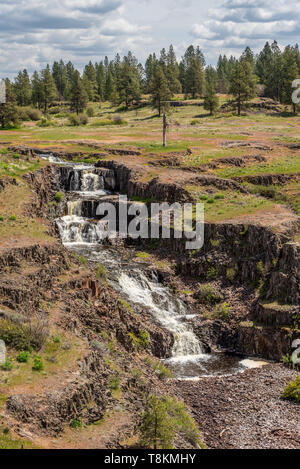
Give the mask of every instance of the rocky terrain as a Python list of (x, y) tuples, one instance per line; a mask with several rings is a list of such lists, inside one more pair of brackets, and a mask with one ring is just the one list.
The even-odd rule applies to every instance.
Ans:
[[(258, 135), (243, 136), (247, 141), (221, 136), (203, 136), (184, 149), (156, 152), (138, 145), (116, 143), (113, 135), (103, 135), (103, 142), (93, 136), (83, 139), (58, 141), (22, 139), (1, 144), (6, 166), (0, 168), (0, 256), (0, 327), (14, 331), (7, 346), (7, 353), (14, 365), (12, 370), (0, 370), (0, 430), (8, 429), (16, 444), (47, 448), (130, 448), (138, 445), (137, 427), (149, 393), (167, 394), (183, 399), (200, 428), (203, 439), (209, 448), (300, 448), (298, 405), (280, 399), (284, 387), (298, 375), (296, 371), (279, 363), (284, 355), (288, 361), (294, 340), (299, 338), (300, 302), (298, 187), (299, 171), (272, 171), (277, 159), (299, 150), (266, 137), (268, 130), (262, 129)], [(124, 266), (135, 262), (150, 279), (153, 274), (185, 305), (191, 316), (189, 323), (207, 353), (226, 353), (272, 361), (261, 369), (252, 369), (226, 376), (203, 376), (193, 382), (171, 379), (158, 365), (160, 359), (170, 357), (175, 337), (155, 320), (147, 308), (132, 304), (115, 286), (115, 277), (104, 265), (87, 260), (84, 255), (72, 253), (62, 245), (55, 219), (68, 213), (73, 168), (50, 163), (40, 157), (49, 154), (69, 162), (94, 163), (96, 175), (103, 177), (105, 190), (128, 195), (129, 200), (145, 202), (204, 202), (206, 211), (205, 242), (201, 250), (187, 252), (181, 239), (118, 241), (107, 246)], [(41, 356), (45, 366), (40, 372), (32, 372), (32, 362), (19, 364), (12, 337), (23, 335), (29, 329), (33, 355)], [(198, 145), (208, 145), (212, 138), (222, 155), (198, 159)], [(88, 199), (81, 204), (84, 215), (92, 220), (96, 218), (95, 201)], [(176, 448), (188, 448), (192, 445), (180, 434), (176, 441)], [(141, 348), (139, 340), (145, 331), (149, 339)], [(107, 195), (107, 199), (119, 206), (114, 195)], [(267, 103), (271, 113), (277, 110)]]

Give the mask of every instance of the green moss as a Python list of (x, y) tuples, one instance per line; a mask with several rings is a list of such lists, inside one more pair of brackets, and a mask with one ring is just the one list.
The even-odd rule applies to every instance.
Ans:
[(144, 330), (140, 330), (138, 334), (138, 336), (131, 332), (129, 334), (130, 337), (133, 345), (136, 350), (140, 351), (147, 348), (149, 344), (149, 336), (148, 332)]

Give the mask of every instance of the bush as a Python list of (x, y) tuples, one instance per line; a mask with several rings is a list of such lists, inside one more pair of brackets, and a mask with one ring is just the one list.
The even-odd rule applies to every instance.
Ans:
[(139, 351), (147, 348), (149, 343), (149, 335), (147, 331), (143, 330), (141, 330), (140, 332), (139, 330), (138, 336), (131, 332), (130, 331), (129, 335), (132, 341), (132, 343), (135, 349), (136, 349)]
[(9, 219), (11, 221), (16, 221), (17, 220), (17, 216), (14, 214), (10, 216)]
[(217, 289), (214, 285), (210, 283), (207, 283), (200, 286), (199, 290), (195, 295), (196, 298), (202, 303), (208, 305), (214, 305), (221, 302), (224, 298), (221, 292), (217, 290)]
[(9, 346), (16, 350), (25, 351), (32, 351), (32, 349), (39, 350), (44, 344), (48, 335), (48, 327), (43, 321), (39, 321), (22, 324), (15, 324), (12, 320), (8, 319), (0, 319), (0, 338)]
[(96, 275), (97, 279), (101, 280), (105, 282), (107, 281), (108, 273), (107, 269), (106, 268), (103, 264), (98, 264), (96, 272)]
[(13, 369), (13, 365), (12, 361), (8, 358), (7, 358), (4, 364), (1, 365), (1, 369), (4, 371), (11, 371)]
[(56, 196), (54, 197), (56, 202), (61, 203), (64, 198), (64, 193), (62, 192), (58, 192), (54, 195)]
[(225, 302), (220, 305), (217, 305), (214, 310), (214, 316), (216, 319), (220, 319), (225, 320), (229, 318), (230, 314), (230, 306), (228, 305), (229, 304)]
[(300, 375), (292, 382), (290, 382), (283, 392), (282, 397), (284, 400), (288, 400), (293, 401), (299, 404), (300, 402)]
[(75, 126), (80, 126), (80, 119), (78, 115), (73, 113), (68, 116), (68, 118), (70, 125)]
[(47, 127), (51, 126), (51, 122), (45, 118), (42, 118), (38, 123), (37, 125), (40, 127)]
[(142, 422), (139, 428), (141, 436), (140, 442), (142, 447), (160, 449), (174, 449), (173, 444), (177, 434), (182, 436), (194, 447), (199, 447), (203, 448), (206, 446), (202, 443), (200, 433), (193, 418), (190, 416), (184, 403), (174, 398), (167, 396), (161, 396), (149, 395), (146, 410), (142, 417)]
[(118, 376), (113, 376), (110, 380), (109, 384), (110, 390), (114, 391), (118, 391), (120, 388), (120, 377)]
[(95, 114), (94, 109), (93, 107), (88, 107), (86, 111), (88, 117), (94, 117)]
[(19, 363), (28, 363), (28, 362), (30, 358), (30, 352), (26, 351), (22, 351), (24, 352), (19, 353), (17, 357), (18, 358), (16, 358)]
[(4, 216), (0, 216), (0, 221), (4, 221), (5, 220)]
[(43, 360), (41, 356), (36, 356), (34, 359), (33, 365), (32, 369), (35, 371), (42, 371), (44, 368), (44, 364)]
[(39, 109), (31, 108), (27, 108), (26, 111), (27, 115), (29, 119), (29, 120), (34, 121), (38, 121), (42, 119), (42, 113)]
[(71, 428), (76, 429), (82, 428), (83, 426), (82, 422), (77, 418), (74, 418), (71, 423), (70, 426)]
[(80, 124), (83, 125), (87, 125), (88, 123), (88, 116), (85, 114), (80, 114), (79, 116)]

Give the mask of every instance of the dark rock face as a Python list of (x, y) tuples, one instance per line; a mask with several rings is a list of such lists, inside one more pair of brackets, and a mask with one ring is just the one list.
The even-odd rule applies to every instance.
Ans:
[(284, 244), (279, 256), (278, 263), (270, 275), (267, 284), (267, 298), (275, 298), (282, 302), (298, 305), (300, 304), (300, 247), (299, 243), (293, 243), (292, 242)]

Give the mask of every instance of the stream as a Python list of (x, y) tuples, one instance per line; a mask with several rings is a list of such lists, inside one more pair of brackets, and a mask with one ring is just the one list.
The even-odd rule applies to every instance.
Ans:
[(223, 353), (205, 353), (202, 345), (193, 331), (191, 320), (195, 317), (189, 314), (183, 301), (172, 294), (167, 287), (160, 283), (155, 273), (149, 278), (149, 275), (140, 263), (134, 262), (134, 254), (125, 256), (118, 251), (118, 247), (106, 247), (103, 243), (105, 226), (103, 222), (83, 216), (83, 202), (99, 203), (102, 197), (112, 193), (105, 189), (105, 182), (104, 177), (98, 174), (95, 166), (66, 162), (52, 156), (39, 155), (44, 159), (61, 166), (67, 168), (67, 187), (61, 187), (70, 196), (67, 205), (67, 215), (56, 220), (62, 243), (69, 249), (93, 262), (101, 262), (107, 269), (109, 273), (109, 281), (116, 290), (133, 305), (137, 305), (148, 310), (152, 315), (154, 320), (173, 335), (174, 341), (171, 357), (163, 360), (173, 371), (176, 379), (195, 380), (202, 376), (216, 376), (232, 374), (242, 372), (249, 368), (260, 367), (262, 362), (254, 359), (247, 359)]

